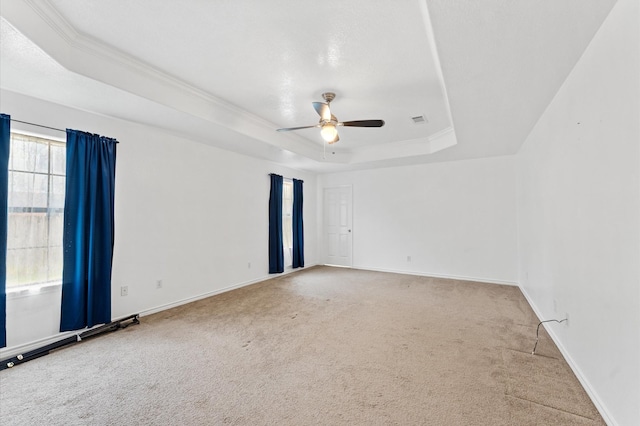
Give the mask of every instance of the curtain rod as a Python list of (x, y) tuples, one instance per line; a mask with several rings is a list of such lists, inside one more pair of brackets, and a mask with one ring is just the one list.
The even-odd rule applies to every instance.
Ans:
[[(11, 121), (34, 126), (44, 128), (62, 132), (66, 134), (66, 130), (61, 129), (47, 126), (29, 122), (19, 120), (15, 119), (12, 118)], [(116, 141), (116, 143), (119, 143), (119, 141)]]
[[(274, 175), (279, 176), (281, 176), (275, 173), (269, 173), (268, 176)], [(284, 179), (290, 179), (292, 180), (296, 178), (291, 178), (285, 177), (283, 176)], [(301, 182), (305, 182), (304, 181), (300, 179), (295, 179), (301, 181)]]
[(12, 118), (11, 121), (13, 121), (29, 125), (37, 126), (38, 127), (45, 128), (62, 132), (66, 133), (66, 131), (64, 130), (52, 127), (41, 125), (29, 122), (19, 120), (15, 119)]

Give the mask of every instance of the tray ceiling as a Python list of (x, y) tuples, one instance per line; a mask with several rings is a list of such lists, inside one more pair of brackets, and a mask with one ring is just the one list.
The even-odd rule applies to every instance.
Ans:
[[(511, 154), (516, 152), (613, 6), (615, 0), (569, 0), (452, 2), (447, 0), (409, 1), (324, 1), (321, 9), (312, 1), (226, 1), (114, 0), (107, 2), (79, 0), (21, 0), (1, 4), (0, 87), (77, 108), (163, 128), (192, 140), (318, 172), (387, 166)], [(326, 90), (337, 93), (331, 110), (340, 120), (385, 119), (384, 128), (340, 128), (340, 143), (325, 147), (317, 128), (288, 133), (274, 132), (277, 128), (317, 124), (318, 116), (311, 106)], [(416, 125), (411, 117), (423, 115), (427, 122)]]

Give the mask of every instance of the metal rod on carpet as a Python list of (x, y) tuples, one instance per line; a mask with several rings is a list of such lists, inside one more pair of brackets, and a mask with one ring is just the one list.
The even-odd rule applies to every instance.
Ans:
[(96, 328), (74, 335), (53, 343), (44, 346), (17, 356), (0, 361), (0, 371), (49, 354), (51, 351), (80, 342), (82, 340), (110, 331), (114, 331), (125, 328), (132, 324), (139, 324), (139, 314), (135, 314), (125, 318), (117, 320)]
[[(123, 329), (127, 327), (132, 324), (139, 324), (139, 314), (135, 314), (119, 320), (104, 325), (84, 332), (78, 335), (80, 341), (93, 336), (102, 333), (109, 331), (114, 331), (118, 329)], [(123, 325), (125, 321), (131, 321), (128, 323)]]

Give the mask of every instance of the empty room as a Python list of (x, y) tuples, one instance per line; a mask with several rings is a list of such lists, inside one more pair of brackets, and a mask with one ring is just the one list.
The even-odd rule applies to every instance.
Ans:
[(640, 5), (637, 0), (372, 0), (336, 1), (0, 0), (0, 287), (0, 425), (640, 425)]

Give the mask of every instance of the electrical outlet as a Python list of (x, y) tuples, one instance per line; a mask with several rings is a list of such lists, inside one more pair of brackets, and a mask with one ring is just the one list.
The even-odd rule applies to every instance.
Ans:
[(407, 256), (407, 262), (411, 262), (411, 256)]
[(156, 289), (161, 289), (163, 286), (163, 281), (161, 279), (156, 281)]
[(121, 296), (128, 296), (128, 286), (121, 286)]

